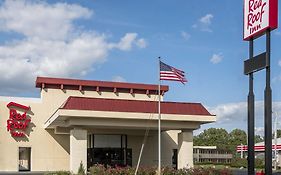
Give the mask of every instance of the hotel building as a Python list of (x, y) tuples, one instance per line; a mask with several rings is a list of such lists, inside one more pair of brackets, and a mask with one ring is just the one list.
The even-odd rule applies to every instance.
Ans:
[[(158, 138), (157, 134), (158, 124), (158, 85), (114, 82), (96, 81), (42, 77), (37, 77), (35, 86), (41, 90), (41, 98), (0, 97), (0, 172), (32, 171), (47, 171), (68, 170), (76, 173), (81, 162), (86, 168), (98, 163), (115, 166), (136, 166), (142, 144), (146, 139), (140, 166), (156, 166), (158, 161)], [(208, 112), (201, 103), (166, 102), (162, 99), (168, 91), (168, 86), (161, 85), (160, 89), (161, 95), (161, 113), (162, 165), (180, 168), (193, 167), (193, 130), (199, 129), (202, 124), (214, 122), (217, 118)]]

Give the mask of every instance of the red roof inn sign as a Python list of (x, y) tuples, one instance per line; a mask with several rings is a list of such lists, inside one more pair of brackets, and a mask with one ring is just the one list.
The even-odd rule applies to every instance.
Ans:
[(245, 40), (249, 40), (252, 38), (256, 38), (264, 34), (267, 29), (268, 29), (272, 30), (277, 28), (278, 22), (278, 17), (277, 19), (278, 13), (278, 0), (244, 0), (244, 35), (243, 39)]
[[(9, 109), (9, 118), (7, 121), (7, 131), (9, 131), (13, 137), (25, 137), (26, 135), (24, 131), (26, 130), (28, 126), (31, 121), (31, 119), (28, 119), (26, 114), (30, 109), (30, 107), (19, 104), (14, 102), (10, 102), (7, 106)], [(18, 112), (15, 108), (16, 108), (23, 112), (22, 114)]]
[[(249, 42), (249, 59), (244, 61), (244, 74), (249, 76), (249, 82), (248, 107), (248, 148), (248, 174), (251, 175), (255, 174), (255, 165), (254, 142), (255, 108), (255, 104), (253, 74), (259, 70), (266, 69), (266, 81), (264, 95), (264, 125), (265, 135), (264, 133), (265, 141), (265, 174), (270, 175), (272, 174), (272, 91), (270, 85), (271, 79), (270, 72), (271, 40), (271, 31), (277, 28), (278, 22), (278, 0), (244, 0), (244, 28), (243, 39)], [(266, 52), (264, 52), (255, 56), (254, 53), (254, 40), (262, 35), (266, 33)]]

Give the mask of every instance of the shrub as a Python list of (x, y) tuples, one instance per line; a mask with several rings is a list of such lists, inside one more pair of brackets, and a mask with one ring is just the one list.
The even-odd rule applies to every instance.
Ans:
[(229, 166), (237, 168), (243, 167), (246, 168), (247, 166), (247, 159), (238, 158), (234, 158), (236, 159), (233, 159), (231, 165)]
[(196, 168), (186, 169), (186, 175), (230, 175), (233, 173), (228, 169), (218, 169), (212, 168), (208, 167), (210, 168)]
[[(233, 160), (231, 164), (231, 167), (239, 168), (242, 167), (246, 168), (248, 164), (247, 159), (236, 158), (234, 159)], [(265, 166), (264, 160), (256, 158), (255, 161), (255, 168), (263, 169)]]
[[(170, 167), (164, 167), (166, 168), (162, 168), (162, 174), (165, 175), (230, 175), (232, 174), (230, 170), (228, 169), (223, 169), (221, 170), (213, 168), (201, 168), (203, 167), (197, 168), (196, 168), (176, 170)], [(104, 166), (100, 165), (95, 165), (90, 168), (90, 174), (93, 175), (134, 175), (135, 169), (136, 168), (128, 167), (111, 167), (105, 168)], [(156, 172), (157, 168), (149, 167), (140, 167), (138, 171), (138, 175), (156, 175)]]
[(86, 175), (84, 166), (83, 165), (82, 161), (81, 160), (80, 165), (78, 169), (78, 174), (76, 175)]
[(96, 165), (95, 165), (91, 167), (90, 167), (89, 171), (91, 175), (105, 175), (106, 169), (103, 165), (98, 164)]
[(263, 159), (255, 159), (255, 167), (260, 169), (264, 169), (265, 167), (265, 163)]

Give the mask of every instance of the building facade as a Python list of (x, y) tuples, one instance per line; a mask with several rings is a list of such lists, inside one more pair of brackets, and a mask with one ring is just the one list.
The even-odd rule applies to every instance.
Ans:
[[(66, 79), (43, 77), (37, 77), (35, 86), (41, 90), (41, 98), (0, 97), (0, 171), (46, 171), (69, 170), (76, 173), (81, 162), (86, 168), (98, 163), (108, 165), (135, 166), (138, 161), (141, 145), (145, 143), (140, 166), (153, 166), (158, 164), (157, 148), (158, 141), (157, 137), (158, 107), (158, 85), (112, 82)], [(215, 122), (215, 116), (210, 114), (200, 103), (190, 103), (168, 102), (163, 101), (163, 96), (168, 90), (168, 86), (161, 86), (161, 112), (162, 166), (174, 166), (181, 168), (193, 166), (193, 130), (198, 129), (201, 124)]]
[[(272, 158), (273, 166), (275, 166), (279, 168), (281, 167), (281, 138), (275, 138), (277, 139), (272, 139)], [(265, 147), (264, 142), (259, 142), (254, 145), (255, 157), (255, 158), (264, 159), (265, 153)], [(238, 145), (236, 148), (237, 154), (238, 152), (241, 156), (241, 158), (247, 158), (248, 150), (248, 146), (246, 145)]]
[(194, 163), (205, 163), (224, 164), (228, 164), (232, 162), (233, 154), (228, 151), (224, 150), (217, 149), (217, 147), (215, 146), (195, 146), (194, 145), (193, 150)]

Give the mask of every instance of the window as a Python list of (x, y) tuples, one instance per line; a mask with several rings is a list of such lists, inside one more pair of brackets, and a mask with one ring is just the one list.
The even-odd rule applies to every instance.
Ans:
[(19, 171), (30, 171), (31, 169), (31, 148), (29, 147), (19, 147)]

